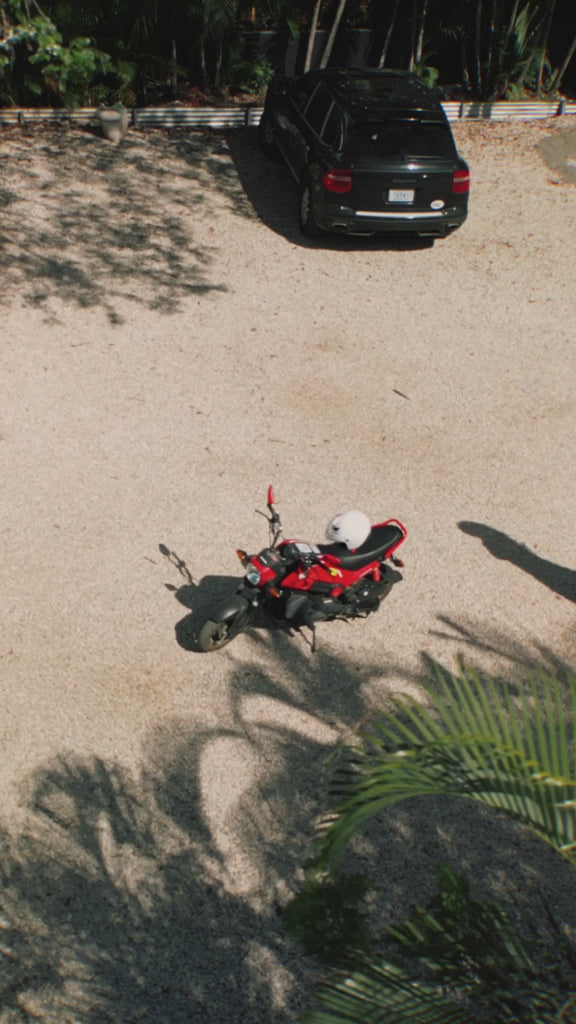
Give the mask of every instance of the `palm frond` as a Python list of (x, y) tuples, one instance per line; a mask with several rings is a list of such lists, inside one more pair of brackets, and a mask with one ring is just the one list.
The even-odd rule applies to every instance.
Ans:
[(377, 811), (411, 797), (439, 795), (467, 798), (501, 810), (530, 827), (568, 857), (576, 851), (576, 785), (573, 741), (576, 703), (576, 681), (568, 681), (570, 707), (565, 709), (563, 694), (557, 680), (545, 678), (534, 682), (517, 697), (509, 686), (466, 670), (458, 676), (440, 675), (437, 688), (428, 687), (429, 709), (411, 700), (399, 701), (394, 711), (385, 715), (362, 740), (360, 747), (349, 752), (335, 778), (331, 794), (337, 805), (333, 814), (322, 823), (319, 840), (319, 859), (328, 862), (337, 861), (350, 837)]
[(437, 988), (415, 980), (402, 970), (384, 961), (373, 960), (362, 971), (356, 971), (338, 980), (325, 982), (318, 990), (317, 999), (320, 1008), (310, 1011), (303, 1019), (302, 1024), (385, 1024), (471, 1024), (472, 1015), (456, 1002), (441, 994)]
[[(318, 993), (319, 1008), (304, 1017), (304, 1024), (431, 1024), (477, 1020), (497, 1020), (505, 1024), (516, 1024), (520, 1021), (554, 1024), (561, 1020), (572, 1021), (574, 995), (567, 986), (567, 969), (572, 962), (572, 953), (562, 935), (549, 953), (527, 945), (524, 937), (497, 904), (477, 901), (470, 896), (468, 881), (445, 865), (439, 872), (438, 890), (426, 907), (414, 906), (407, 919), (387, 929), (386, 949), (378, 955), (369, 956), (344, 946), (343, 963), (347, 963), (349, 973), (324, 982)], [(395, 955), (390, 955), (390, 944), (396, 947)]]
[(219, 42), (233, 27), (235, 22), (237, 9), (237, 0), (203, 0), (200, 6), (202, 21), (202, 35), (206, 42)]
[(142, 0), (142, 3), (137, 7), (129, 38), (129, 44), (133, 45), (140, 39), (147, 40), (153, 36), (157, 28), (159, 16), (159, 5), (158, 0)]

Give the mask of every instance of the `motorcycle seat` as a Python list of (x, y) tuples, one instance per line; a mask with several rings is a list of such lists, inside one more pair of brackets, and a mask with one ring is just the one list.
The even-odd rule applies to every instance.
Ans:
[(322, 555), (329, 555), (337, 559), (344, 568), (350, 570), (359, 569), (370, 562), (381, 559), (388, 550), (396, 545), (405, 536), (397, 524), (388, 523), (373, 527), (368, 538), (358, 549), (351, 551), (342, 543), (324, 544), (317, 545)]

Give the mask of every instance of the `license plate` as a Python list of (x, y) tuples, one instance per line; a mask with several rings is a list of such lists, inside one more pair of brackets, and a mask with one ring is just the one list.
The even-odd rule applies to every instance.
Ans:
[(388, 201), (392, 203), (414, 203), (415, 191), (411, 189), (390, 189), (388, 192)]

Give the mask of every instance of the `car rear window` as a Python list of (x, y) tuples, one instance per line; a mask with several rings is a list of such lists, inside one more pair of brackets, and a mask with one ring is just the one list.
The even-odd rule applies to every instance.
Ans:
[(386, 157), (396, 155), (407, 157), (435, 157), (452, 159), (456, 158), (456, 149), (449, 127), (441, 122), (395, 120), (391, 119), (381, 123), (369, 123), (355, 124), (350, 127), (346, 149), (350, 155), (370, 155)]
[(349, 98), (364, 104), (376, 104), (398, 109), (418, 108), (430, 111), (438, 111), (439, 103), (432, 91), (422, 83), (401, 76), (387, 75), (378, 75), (363, 77), (355, 75), (351, 75), (342, 80), (341, 86)]

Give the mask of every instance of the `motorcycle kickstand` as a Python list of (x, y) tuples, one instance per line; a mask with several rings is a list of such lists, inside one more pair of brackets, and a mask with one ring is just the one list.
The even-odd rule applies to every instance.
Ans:
[(312, 639), (310, 641), (307, 636), (303, 631), (302, 627), (298, 626), (295, 631), (303, 637), (305, 643), (309, 644), (311, 649), (311, 653), (315, 653), (316, 649), (316, 631), (314, 625), (309, 625), (307, 627), (310, 631), (312, 635)]

